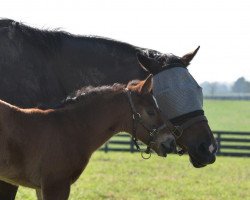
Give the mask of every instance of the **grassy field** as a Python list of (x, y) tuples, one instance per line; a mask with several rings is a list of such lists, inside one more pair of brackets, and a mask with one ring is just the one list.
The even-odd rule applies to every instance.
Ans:
[[(152, 200), (156, 199), (183, 200), (250, 200), (250, 158), (242, 158), (218, 157), (216, 163), (201, 169), (194, 169), (189, 162), (187, 156), (180, 157), (172, 155), (166, 159), (160, 158), (154, 155), (151, 160), (142, 160), (139, 154), (121, 153), (108, 153), (98, 152), (95, 153), (88, 166), (78, 181), (73, 185), (71, 193), (70, 200), (95, 200), (102, 199), (119, 200), (148, 199)], [(206, 115), (212, 130), (239, 131), (246, 131), (250, 132), (250, 101), (222, 101), (206, 100), (204, 104)], [(35, 191), (21, 187), (17, 195), (17, 200), (31, 200), (35, 199)]]
[(212, 130), (239, 131), (245, 131), (250, 132), (250, 101), (229, 101), (209, 100), (205, 100), (204, 103), (204, 107), (205, 113), (209, 120), (209, 124), (210, 124)]
[[(138, 153), (133, 154), (129, 153), (110, 153), (96, 152), (92, 158), (87, 168), (84, 172), (79, 180), (73, 185), (70, 197), (70, 200), (96, 200), (100, 199), (121, 200), (131, 200), (135, 199), (152, 200), (157, 199), (180, 200), (245, 200), (250, 199), (250, 159), (222, 157), (218, 157), (216, 162), (212, 165), (204, 168), (198, 169), (193, 168), (189, 163), (187, 156), (180, 157), (175, 155), (168, 156), (165, 160), (155, 155), (149, 160), (143, 160)], [(35, 194), (33, 190), (21, 188), (17, 195), (17, 200), (30, 200), (35, 199)]]

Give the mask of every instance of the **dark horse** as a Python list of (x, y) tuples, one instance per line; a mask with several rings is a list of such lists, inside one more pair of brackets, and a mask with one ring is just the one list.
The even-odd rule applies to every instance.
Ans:
[[(152, 73), (154, 77), (166, 73), (170, 73), (171, 69), (185, 70), (199, 49), (180, 57), (170, 54), (163, 54), (154, 50), (137, 47), (129, 44), (104, 38), (96, 37), (76, 36), (60, 31), (43, 31), (32, 28), (11, 20), (5, 19), (0, 21), (0, 71), (1, 75), (0, 84), (0, 98), (12, 104), (24, 107), (32, 107), (40, 105), (54, 105), (73, 91), (82, 86), (92, 85), (95, 86), (112, 84), (116, 82), (122, 83), (126, 83), (130, 80), (137, 79), (145, 79), (148, 74)], [(216, 145), (210, 129), (206, 121), (202, 120), (187, 127), (177, 141), (184, 151), (188, 151), (191, 161), (195, 167), (202, 167), (214, 162), (215, 158)], [(180, 125), (198, 116), (203, 116), (204, 112), (200, 109), (190, 110), (183, 114), (173, 111), (177, 115), (169, 120), (176, 126)], [(16, 187), (2, 183), (0, 186), (0, 199), (15, 199)], [(192, 96), (182, 95), (182, 99), (186, 102), (192, 102)], [(161, 103), (160, 109), (164, 110)], [(169, 86), (162, 84), (166, 88)]]
[[(70, 185), (76, 181), (87, 165), (92, 154), (96, 150), (115, 134), (124, 131), (139, 139), (153, 148), (158, 155), (163, 156), (167, 155), (163, 144), (169, 139), (174, 141), (174, 138), (168, 130), (163, 122), (157, 105), (151, 93), (152, 85), (152, 76), (150, 76), (144, 81), (139, 81), (127, 85), (115, 84), (112, 86), (107, 86), (86, 88), (76, 97), (72, 101), (67, 100), (57, 109), (42, 110), (36, 109), (21, 109), (0, 100), (0, 125), (1, 123), (0, 138), (1, 143), (0, 150), (0, 175), (1, 179), (13, 184), (26, 186), (38, 190), (39, 198), (45, 200), (67, 200), (70, 192)], [(140, 116), (140, 122), (134, 131), (135, 115)]]

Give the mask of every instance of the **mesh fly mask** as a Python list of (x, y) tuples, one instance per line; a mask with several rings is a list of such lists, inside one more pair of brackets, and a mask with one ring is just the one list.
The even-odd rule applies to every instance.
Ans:
[(169, 120), (188, 113), (198, 110), (202, 110), (203, 104), (203, 96), (201, 88), (191, 75), (186, 68), (180, 67), (176, 67), (166, 70), (165, 70), (153, 76), (153, 93), (161, 110), (167, 118)]
[[(167, 126), (175, 137), (177, 139), (181, 136), (184, 130), (189, 127), (193, 124), (202, 121), (207, 121), (203, 111), (203, 98), (202, 89), (188, 71), (186, 67), (174, 67), (169, 69), (164, 70), (157, 74), (153, 76), (153, 93), (162, 112), (164, 120)], [(176, 119), (182, 118), (186, 116), (190, 116), (193, 112), (192, 118), (177, 126), (170, 122), (179, 122)], [(178, 152), (181, 154), (184, 152)]]

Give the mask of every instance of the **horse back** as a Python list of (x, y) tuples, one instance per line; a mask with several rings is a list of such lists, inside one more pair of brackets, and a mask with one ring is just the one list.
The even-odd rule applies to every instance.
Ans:
[(0, 80), (0, 98), (13, 104), (24, 107), (33, 107), (42, 104), (52, 105), (55, 104), (72, 92), (80, 87), (90, 85), (96, 86), (103, 85), (112, 84), (116, 82), (126, 83), (130, 80), (144, 78), (146, 74), (139, 65), (137, 60), (136, 53), (142, 49), (132, 45), (105, 38), (72, 35), (61, 31), (56, 31), (40, 30), (26, 26), (12, 20), (0, 20), (0, 71), (2, 76)]

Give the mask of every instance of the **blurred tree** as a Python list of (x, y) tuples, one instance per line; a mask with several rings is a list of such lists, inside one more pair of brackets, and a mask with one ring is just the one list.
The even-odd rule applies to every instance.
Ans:
[(203, 94), (206, 95), (212, 95), (210, 96), (217, 95), (224, 94), (224, 95), (229, 93), (230, 91), (230, 87), (229, 85), (225, 83), (215, 82), (206, 82), (208, 81), (201, 83), (201, 87), (203, 88)]
[(238, 78), (235, 82), (232, 87), (232, 91), (236, 93), (250, 93), (250, 82), (246, 81), (244, 77), (239, 77), (241, 78)]
[(218, 84), (217, 82), (214, 82), (210, 83), (210, 95), (213, 96), (214, 96), (217, 90)]

